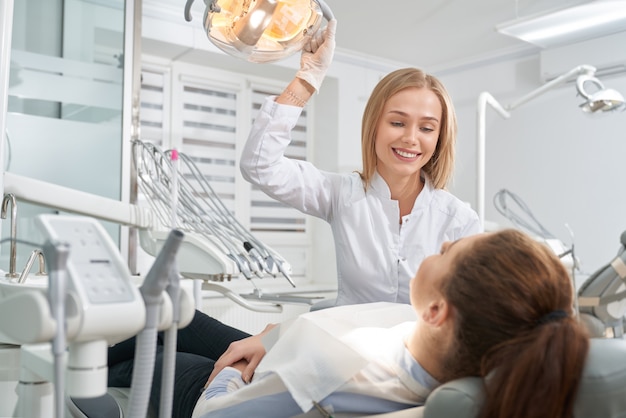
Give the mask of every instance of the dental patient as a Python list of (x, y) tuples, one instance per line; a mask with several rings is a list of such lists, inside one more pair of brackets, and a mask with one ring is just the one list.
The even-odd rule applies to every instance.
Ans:
[[(365, 365), (330, 393), (324, 386), (331, 380), (324, 374), (333, 370), (317, 370), (317, 374), (307, 374), (310, 353), (319, 352), (333, 367), (352, 360), (336, 358), (332, 335), (310, 347), (309, 341), (293, 347), (294, 340), (288, 340), (290, 347), (281, 347), (283, 352), (291, 353), (298, 361), (283, 360), (291, 367), (302, 365), (291, 378), (299, 380), (306, 393), (320, 393), (322, 397), (301, 408), (308, 398), (289, 391), (278, 373), (267, 371), (257, 373), (250, 384), (245, 384), (237, 367), (225, 367), (211, 382), (201, 396), (194, 410), (194, 416), (211, 417), (235, 417), (350, 416), (389, 412), (423, 404), (429, 393), (441, 383), (463, 376), (491, 376), (486, 381), (486, 401), (480, 417), (567, 417), (572, 415), (573, 405), (589, 344), (586, 332), (572, 314), (572, 287), (566, 269), (548, 248), (518, 231), (506, 230), (494, 233), (477, 235), (442, 245), (441, 253), (425, 259), (411, 284), (411, 302), (415, 320), (388, 329), (363, 326), (341, 342), (353, 349), (366, 361)], [(372, 309), (389, 313), (407, 306), (388, 304), (371, 304)], [(351, 309), (363, 311), (365, 305), (334, 308), (339, 315)], [(267, 354), (266, 359), (282, 346), (280, 339)]]
[[(586, 329), (573, 317), (573, 290), (567, 271), (550, 249), (519, 231), (505, 230), (492, 233), (475, 235), (444, 244), (440, 252), (425, 259), (410, 285), (410, 305), (384, 302), (339, 307), (308, 313), (294, 320), (290, 327), (274, 327), (252, 337), (198, 311), (189, 327), (179, 330), (173, 408), (176, 417), (228, 417), (334, 417), (363, 416), (400, 410), (423, 404), (431, 391), (444, 382), (464, 376), (486, 376), (486, 398), (480, 417), (570, 417), (589, 345)], [(132, 377), (134, 338), (109, 349), (109, 386), (129, 386)], [(156, 366), (151, 398), (153, 408), (159, 404), (160, 366)], [(341, 323), (356, 323), (356, 327), (340, 334)], [(393, 326), (382, 326), (384, 316)], [(271, 347), (266, 354), (262, 341)]]

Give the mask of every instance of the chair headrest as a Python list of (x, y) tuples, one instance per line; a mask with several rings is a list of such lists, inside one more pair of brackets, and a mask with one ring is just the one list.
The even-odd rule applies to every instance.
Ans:
[[(575, 406), (574, 417), (579, 418), (598, 417), (611, 418), (626, 417), (626, 340), (618, 339), (592, 339)], [(445, 417), (466, 418), (476, 418), (483, 401), (483, 392), (482, 379), (475, 377), (467, 377), (446, 383), (435, 390), (427, 399), (424, 410), (424, 418), (441, 418)]]

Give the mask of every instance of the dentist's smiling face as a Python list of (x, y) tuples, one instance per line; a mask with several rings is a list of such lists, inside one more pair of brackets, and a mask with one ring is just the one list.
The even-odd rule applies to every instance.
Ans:
[(427, 88), (408, 88), (393, 95), (386, 103), (381, 116), (378, 122), (375, 145), (377, 160), (377, 169), (381, 176), (390, 184), (406, 177), (419, 176), (420, 170), (430, 159), (435, 151), (439, 136), (442, 116), (442, 106), (436, 94)]

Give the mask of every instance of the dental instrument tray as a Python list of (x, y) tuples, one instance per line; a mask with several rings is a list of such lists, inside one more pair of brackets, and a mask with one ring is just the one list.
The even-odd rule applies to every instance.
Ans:
[(167, 230), (176, 229), (185, 232), (185, 239), (179, 254), (179, 271), (185, 276), (196, 275), (210, 281), (227, 281), (241, 275), (247, 279), (282, 276), (295, 288), (295, 284), (291, 278), (291, 265), (275, 251), (263, 243), (239, 222), (218, 196), (191, 157), (173, 150), (162, 151), (155, 145), (137, 140), (133, 142), (133, 158), (136, 168), (141, 201), (145, 201), (155, 214), (159, 224), (150, 230), (142, 229), (139, 233), (141, 247), (151, 255), (157, 254)]

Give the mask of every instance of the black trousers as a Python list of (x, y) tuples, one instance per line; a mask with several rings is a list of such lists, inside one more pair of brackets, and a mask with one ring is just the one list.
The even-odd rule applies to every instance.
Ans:
[[(172, 416), (176, 418), (190, 418), (194, 408), (204, 386), (213, 369), (215, 361), (225, 352), (231, 342), (248, 337), (247, 333), (226, 325), (215, 319), (208, 316), (200, 311), (196, 311), (193, 319), (188, 326), (178, 331), (174, 393), (172, 409)], [(108, 387), (130, 387), (132, 378), (135, 348), (135, 337), (108, 348)], [(163, 354), (163, 333), (158, 334), (156, 361), (150, 399), (150, 406), (157, 412), (160, 400)]]

